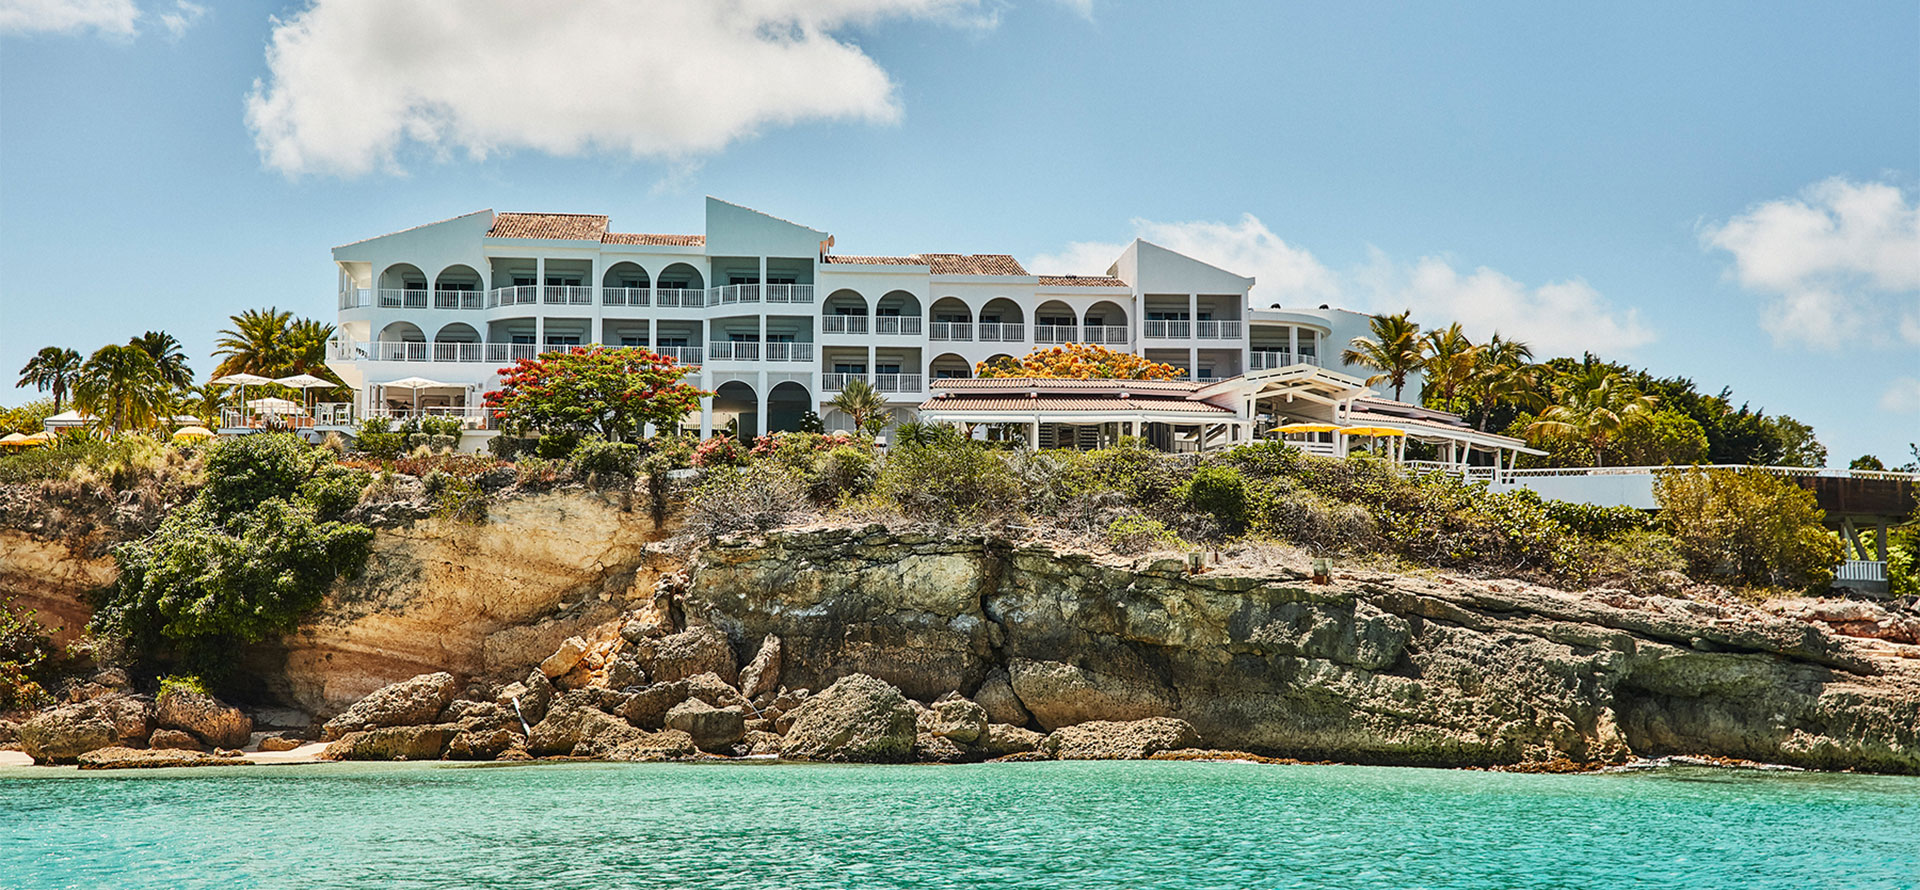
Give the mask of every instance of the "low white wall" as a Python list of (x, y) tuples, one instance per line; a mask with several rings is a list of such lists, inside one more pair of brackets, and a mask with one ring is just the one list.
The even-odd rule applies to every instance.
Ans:
[(1601, 506), (1625, 506), (1647, 510), (1657, 509), (1653, 491), (1653, 476), (1649, 474), (1617, 475), (1561, 476), (1532, 476), (1506, 477), (1491, 486), (1493, 491), (1502, 492), (1522, 488), (1530, 489), (1545, 498)]

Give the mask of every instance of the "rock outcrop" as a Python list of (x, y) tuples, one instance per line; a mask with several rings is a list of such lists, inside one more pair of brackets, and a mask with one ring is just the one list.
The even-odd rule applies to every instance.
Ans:
[(138, 749), (114, 746), (94, 750), (79, 756), (76, 761), (81, 770), (134, 769), (246, 765), (250, 762), (240, 756), (225, 756), (193, 750), (171, 749)]
[(350, 732), (389, 727), (431, 723), (451, 703), (456, 692), (456, 684), (453, 675), (444, 672), (421, 675), (385, 686), (369, 694), (323, 726), (323, 739), (330, 741), (340, 739)]
[(916, 739), (916, 714), (898, 688), (864, 674), (854, 674), (841, 679), (795, 708), (780, 754), (789, 759), (846, 762), (897, 762), (909, 759)]
[(59, 707), (35, 716), (19, 726), (18, 737), (22, 750), (40, 764), (69, 764), (77, 762), (80, 755), (103, 748), (145, 746), (153, 730), (153, 704), (146, 696), (111, 695)]
[(204, 693), (184, 691), (169, 691), (157, 698), (155, 722), (161, 727), (190, 733), (208, 747), (235, 749), (243, 747), (249, 742), (253, 728), (253, 720), (239, 709)]
[(1156, 752), (1194, 747), (1199, 739), (1193, 727), (1182, 720), (1164, 717), (1154, 717), (1129, 722), (1096, 721), (1056, 729), (1039, 744), (1039, 749), (1061, 760), (1144, 760)]
[[(1184, 720), (1209, 746), (1298, 759), (1446, 766), (1488, 766), (1555, 760), (1590, 762), (1675, 753), (1703, 754), (1816, 768), (1920, 773), (1920, 658), (1884, 656), (1893, 622), (1871, 615), (1878, 640), (1853, 640), (1800, 617), (1780, 617), (1751, 607), (1606, 591), (1562, 592), (1509, 581), (1336, 572), (1333, 584), (1313, 585), (1303, 567), (1191, 574), (1180, 561), (1128, 564), (985, 539), (892, 533), (878, 527), (773, 533), (763, 538), (723, 538), (701, 554), (683, 603), (687, 621), (721, 628), (742, 649), (772, 633), (782, 640), (782, 684), (818, 689), (857, 672), (926, 702), (952, 691), (975, 698), (997, 723), (1027, 713), (1040, 729), (1168, 717)], [(820, 751), (789, 733), (785, 749), (801, 757)]]
[(416, 725), (412, 726), (387, 726), (348, 733), (328, 745), (320, 757), (329, 760), (439, 760), (448, 742), (460, 728), (453, 725)]

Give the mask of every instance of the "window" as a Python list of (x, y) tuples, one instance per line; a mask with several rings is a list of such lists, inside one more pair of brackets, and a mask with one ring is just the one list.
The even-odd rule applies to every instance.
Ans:
[(1070, 316), (1041, 316), (1036, 319), (1038, 324), (1044, 326), (1053, 326), (1070, 327), (1075, 325), (1074, 319)]
[(577, 335), (547, 334), (546, 337), (546, 346), (551, 347), (560, 346), (565, 347), (580, 346), (580, 337)]
[(795, 342), (794, 335), (792, 334), (769, 333), (767, 336), (767, 342), (774, 343), (791, 343)]
[(663, 289), (691, 289), (690, 281), (686, 280), (661, 279), (658, 286)]
[(729, 341), (737, 343), (744, 342), (750, 342), (755, 343), (759, 342), (759, 335), (756, 333), (729, 333)]
[(471, 282), (439, 282), (436, 287), (440, 291), (474, 292), (477, 288), (476, 284)]
[(864, 312), (857, 307), (841, 306), (836, 306), (834, 312), (835, 316), (863, 316)]
[(519, 276), (517, 275), (513, 277), (514, 286), (533, 286), (537, 284), (536, 279), (532, 276)]
[(645, 281), (639, 278), (623, 277), (619, 280), (618, 287), (632, 289), (646, 287)]
[(901, 366), (896, 362), (889, 363), (882, 361), (877, 361), (875, 366), (877, 374), (891, 374), (896, 375), (901, 373)]
[(528, 334), (516, 333), (511, 335), (510, 342), (517, 345), (532, 345), (536, 342), (533, 334)]
[(864, 363), (840, 363), (835, 363), (833, 373), (838, 374), (864, 374), (866, 367)]
[(792, 277), (775, 277), (771, 276), (767, 279), (767, 283), (777, 285), (793, 285), (797, 283), (796, 279)]
[(663, 335), (659, 337), (659, 347), (664, 348), (681, 347), (683, 348), (689, 345), (687, 337), (681, 336), (671, 336)]
[(623, 335), (619, 339), (619, 345), (623, 347), (644, 347), (646, 344), (644, 337)]
[(759, 283), (757, 276), (733, 275), (729, 277), (729, 285), (750, 285)]
[(935, 368), (934, 373), (935, 379), (963, 379), (967, 378), (967, 372), (961, 369), (945, 368)]
[(549, 275), (546, 282), (548, 286), (582, 286), (582, 279), (578, 276), (561, 276)]
[(881, 307), (876, 310), (876, 315), (882, 317), (900, 317), (902, 313), (899, 307)]

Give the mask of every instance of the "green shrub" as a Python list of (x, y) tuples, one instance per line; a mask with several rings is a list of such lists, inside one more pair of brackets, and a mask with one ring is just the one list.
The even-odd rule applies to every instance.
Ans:
[(470, 477), (459, 476), (436, 470), (423, 479), (423, 491), (433, 498), (435, 518), (476, 525), (484, 524), (487, 518), (489, 499), (486, 492)]
[(535, 450), (536, 456), (549, 460), (565, 460), (570, 457), (581, 441), (581, 436), (576, 432), (564, 431), (544, 434), (539, 437)]
[(605, 485), (629, 485), (636, 475), (641, 447), (632, 443), (609, 441), (595, 437), (583, 440), (573, 452), (572, 461), (575, 475), (588, 480), (590, 484)]
[(1663, 532), (1641, 529), (1626, 531), (1591, 543), (1580, 558), (1583, 583), (1595, 587), (1619, 588), (1642, 594), (1673, 594), (1688, 580), (1685, 574), (1687, 563), (1674, 539)]
[[(1555, 500), (1540, 499), (1549, 516), (1575, 532), (1594, 539), (1604, 539), (1631, 532), (1651, 529), (1656, 525), (1654, 516), (1639, 509), (1623, 506), (1600, 506)], [(1538, 500), (1538, 495), (1526, 489), (1517, 489), (1512, 493), (1533, 495)]]
[(1135, 439), (1127, 438), (1115, 447), (1088, 452), (1069, 468), (1068, 482), (1075, 493), (1088, 493), (1105, 490), (1122, 492), (1141, 506), (1152, 506), (1169, 500), (1182, 480), (1183, 471), (1175, 466), (1172, 459)]
[(403, 431), (396, 431), (390, 419), (382, 417), (364, 419), (355, 436), (355, 448), (373, 459), (392, 459), (400, 457), (408, 451), (407, 434)]
[(207, 683), (201, 676), (189, 674), (169, 674), (160, 680), (160, 690), (157, 698), (163, 698), (176, 693), (211, 694)]
[(1238, 471), (1230, 466), (1202, 466), (1176, 491), (1176, 495), (1188, 508), (1211, 516), (1223, 532), (1229, 535), (1239, 535), (1247, 528), (1248, 496), (1246, 481)]
[(870, 450), (849, 445), (842, 445), (824, 453), (814, 456), (809, 483), (810, 492), (817, 503), (831, 504), (847, 498), (858, 497), (872, 490), (878, 478), (878, 465)]
[(129, 643), (139, 656), (152, 660), (170, 651), (195, 671), (219, 670), (236, 645), (287, 631), (321, 599), (336, 577), (361, 571), (373, 533), (363, 526), (337, 521), (354, 484), (334, 469), (327, 451), (310, 448), (289, 434), (251, 435), (219, 444), (207, 457), (208, 481), (192, 501), (168, 515), (151, 537), (114, 548), (121, 574), (117, 583), (99, 596), (93, 621), (96, 632)]
[(1655, 495), (1660, 508), (1659, 523), (1673, 538), (1696, 576), (1722, 577), (1737, 583), (1801, 590), (1826, 588), (1846, 550), (1838, 537), (1823, 527), (1824, 516), (1812, 492), (1772, 473), (1709, 469), (1693, 469), (1659, 474), (1654, 481)]
[(1122, 554), (1135, 554), (1153, 550), (1178, 549), (1185, 545), (1163, 522), (1137, 514), (1129, 514), (1114, 519), (1106, 529), (1104, 535), (1107, 544), (1114, 552)]
[(10, 596), (0, 599), (0, 711), (33, 709), (47, 704), (50, 700), (45, 687), (50, 680), (49, 670), (58, 651), (41, 625), (34, 619), (34, 611), (16, 609)]
[(953, 442), (893, 449), (881, 473), (879, 492), (906, 516), (916, 520), (946, 523), (981, 522), (1007, 518), (1022, 501), (1023, 491), (1005, 459), (998, 452), (970, 439)]

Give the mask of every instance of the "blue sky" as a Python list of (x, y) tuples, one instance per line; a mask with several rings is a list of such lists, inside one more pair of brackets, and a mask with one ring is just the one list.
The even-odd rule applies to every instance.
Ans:
[(1590, 348), (1813, 423), (1837, 464), (1869, 451), (1898, 463), (1920, 430), (1920, 7), (1912, 3), (1555, 5), (1192, 3), (939, 0), (731, 0), (696, 6), (587, 0), (577, 7), (471, 0), (454, 17), (427, 3), (222, 4), (151, 0), (0, 0), (0, 356), (1, 386), (40, 345), (93, 349), (155, 327), (176, 333), (206, 370), (215, 330), (240, 309), (271, 304), (331, 320), (332, 245), (482, 208), (610, 213), (620, 231), (700, 231), (703, 194), (713, 194), (833, 232), (843, 253), (1013, 252), (1038, 272), (1096, 272), (1136, 234), (1258, 276), (1261, 302), (1331, 303), (1518, 335), (1559, 354)]

